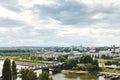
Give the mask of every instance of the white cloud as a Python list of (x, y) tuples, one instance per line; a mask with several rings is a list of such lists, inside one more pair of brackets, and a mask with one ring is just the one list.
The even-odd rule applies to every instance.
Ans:
[(78, 0), (78, 1), (82, 2), (81, 1), (90, 7), (94, 7), (95, 8), (97, 6), (102, 7), (106, 7), (104, 8), (109, 7), (107, 8), (112, 7), (118, 7), (120, 5), (119, 0), (80, 0), (82, 1)]
[(19, 4), (20, 5), (26, 8), (30, 8), (34, 6), (35, 5), (56, 5), (56, 0), (18, 0)]
[(17, 15), (17, 13), (9, 10), (1, 6), (0, 5), (0, 9), (1, 13), (0, 11), (0, 17), (11, 18), (11, 19), (15, 19)]
[(3, 27), (0, 27), (0, 33), (3, 33), (8, 31), (9, 30)]
[(106, 16), (106, 14), (102, 13), (97, 13), (99, 14), (95, 14), (95, 15), (91, 17), (94, 19), (104, 19)]

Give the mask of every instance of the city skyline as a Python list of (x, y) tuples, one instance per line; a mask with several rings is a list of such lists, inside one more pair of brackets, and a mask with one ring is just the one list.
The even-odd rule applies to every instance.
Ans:
[(113, 45), (120, 46), (120, 36), (119, 38), (120, 32), (120, 22), (119, 18), (120, 10), (120, 1), (118, 0), (68, 0), (0, 0), (0, 46), (6, 47), (13, 46), (70, 46), (75, 45), (80, 46), (78, 45), (89, 46), (109, 46)]

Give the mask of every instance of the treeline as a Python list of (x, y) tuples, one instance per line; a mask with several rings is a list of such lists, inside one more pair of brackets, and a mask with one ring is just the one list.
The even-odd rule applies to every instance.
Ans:
[(22, 55), (26, 56), (29, 56), (31, 54), (28, 52), (18, 52), (16, 53), (0, 53), (0, 56), (24, 56)]
[(13, 50), (0, 50), (0, 53), (17, 53), (26, 52), (30, 52), (30, 50), (24, 50), (17, 49)]
[(20, 56), (24, 55), (29, 56), (31, 52), (32, 54), (32, 51), (30, 50), (23, 50), (17, 49), (15, 50), (0, 50), (0, 56)]

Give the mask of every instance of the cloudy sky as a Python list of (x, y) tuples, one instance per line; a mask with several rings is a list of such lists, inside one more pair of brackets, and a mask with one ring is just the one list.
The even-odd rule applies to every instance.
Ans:
[(114, 44), (119, 46), (120, 44), (120, 0), (0, 0), (0, 46), (69, 46), (73, 45), (94, 46), (109, 46)]

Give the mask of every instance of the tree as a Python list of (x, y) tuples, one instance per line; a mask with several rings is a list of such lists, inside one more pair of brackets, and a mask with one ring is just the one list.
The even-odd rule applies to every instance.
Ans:
[(49, 80), (53, 80), (52, 76), (51, 78), (50, 76)]
[(112, 61), (113, 66), (114, 65), (119, 66), (119, 61)]
[(95, 59), (94, 61), (93, 59), (93, 65), (99, 66), (98, 62), (99, 61)]
[(43, 60), (43, 57), (38, 57), (38, 60), (41, 60), (39, 61)]
[(107, 61), (106, 63), (105, 61), (105, 65), (112, 65), (112, 62), (111, 61)]
[(119, 61), (107, 61), (106, 60), (105, 65), (114, 65), (118, 66), (119, 65)]
[(65, 61), (67, 58), (63, 56), (59, 56), (57, 59), (57, 61), (61, 62), (65, 62)]
[(19, 76), (23, 79), (21, 80), (37, 80), (37, 76), (35, 72), (31, 69), (21, 69), (20, 74), (21, 72), (21, 76)]
[(112, 59), (114, 57), (107, 55), (107, 56), (103, 54), (101, 57), (103, 59)]
[(85, 69), (88, 71), (97, 71), (98, 69), (98, 67), (97, 66), (90, 63), (86, 64), (85, 65)]
[(4, 62), (3, 66), (2, 73), (3, 80), (11, 80), (12, 79), (11, 74), (11, 66), (10, 59), (7, 58)]
[(91, 56), (87, 55), (83, 55), (80, 59), (80, 63), (85, 63), (85, 64), (89, 63), (93, 63), (93, 60)]
[(49, 57), (45, 60), (48, 61), (54, 61), (55, 58), (53, 57)]
[(16, 80), (17, 76), (17, 72), (16, 65), (15, 61), (12, 61), (12, 76), (13, 80)]
[(52, 80), (52, 78), (49, 78), (49, 74), (47, 72), (43, 72), (43, 73), (39, 75), (38, 80)]
[(71, 69), (75, 66), (77, 65), (78, 61), (75, 59), (70, 59), (66, 60), (63, 66), (63, 68), (67, 69)]
[(37, 60), (37, 57), (33, 56), (32, 55), (31, 60)]

